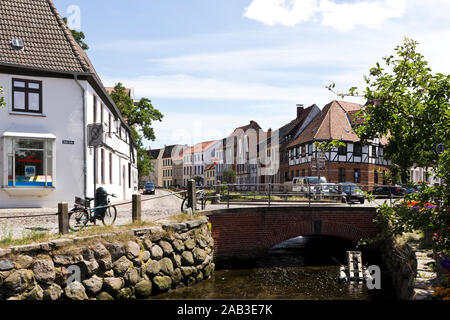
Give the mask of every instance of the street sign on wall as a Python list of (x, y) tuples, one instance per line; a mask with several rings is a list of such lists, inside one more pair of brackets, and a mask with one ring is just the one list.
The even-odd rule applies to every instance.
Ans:
[(88, 125), (88, 146), (91, 147), (99, 147), (103, 145), (103, 136), (104, 138), (103, 129), (103, 125), (101, 124), (90, 124), (92, 125)]

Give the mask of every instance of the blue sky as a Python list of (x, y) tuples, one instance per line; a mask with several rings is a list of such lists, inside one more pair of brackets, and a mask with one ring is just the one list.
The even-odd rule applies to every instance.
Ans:
[(163, 123), (155, 123), (156, 141), (147, 143), (148, 147), (156, 148), (177, 143), (193, 145), (198, 142), (226, 137), (236, 127), (248, 124), (250, 120), (257, 121), (265, 130), (278, 128), (294, 118), (298, 102), (307, 106), (316, 103), (320, 108), (337, 97), (324, 88), (333, 81), (341, 91), (364, 83), (362, 76), (384, 56), (393, 53), (395, 46), (401, 44), (405, 35), (420, 42), (419, 50), (423, 53), (435, 72), (450, 73), (450, 61), (447, 57), (450, 50), (450, 20), (447, 15), (450, 10), (450, 1), (446, 0), (241, 0), (53, 0), (62, 16), (73, 16), (67, 10), (72, 4), (79, 7), (81, 28), (90, 47), (88, 54), (105, 85), (112, 86), (119, 81), (134, 88), (137, 98), (148, 97), (165, 116)]

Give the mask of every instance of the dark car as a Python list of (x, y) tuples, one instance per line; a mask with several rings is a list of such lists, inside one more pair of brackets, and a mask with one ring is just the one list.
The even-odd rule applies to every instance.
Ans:
[(376, 187), (373, 192), (373, 195), (380, 197), (387, 197), (389, 198), (392, 194), (392, 197), (403, 197), (406, 193), (406, 189), (402, 187), (397, 185), (392, 185), (394, 186), (384, 186)]
[(155, 193), (155, 187), (154, 183), (150, 182), (146, 183), (143, 193), (146, 194), (150, 194), (154, 195)]
[(342, 201), (347, 203), (358, 202), (362, 204), (366, 203), (365, 202), (365, 195), (362, 191), (356, 184), (352, 183), (341, 183), (343, 195), (343, 199)]

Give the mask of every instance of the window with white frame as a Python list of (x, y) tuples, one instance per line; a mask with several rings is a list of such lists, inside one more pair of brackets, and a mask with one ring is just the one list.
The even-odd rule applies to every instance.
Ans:
[(54, 156), (53, 145), (53, 140), (47, 139), (21, 138), (6, 138), (7, 153), (8, 161), (8, 187), (54, 187), (54, 171), (53, 160)]

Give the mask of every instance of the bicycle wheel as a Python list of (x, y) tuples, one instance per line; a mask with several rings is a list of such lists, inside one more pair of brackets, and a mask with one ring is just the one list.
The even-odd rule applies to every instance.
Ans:
[(189, 210), (188, 203), (188, 197), (184, 198), (184, 199), (181, 206), (181, 212), (187, 212)]
[(116, 219), (117, 214), (117, 210), (115, 206), (111, 206), (111, 207), (106, 208), (102, 221), (105, 226), (108, 226), (113, 225)]
[(74, 232), (76, 232), (84, 228), (89, 221), (89, 215), (87, 209), (82, 209), (84, 210), (73, 211), (69, 213), (69, 229)]

